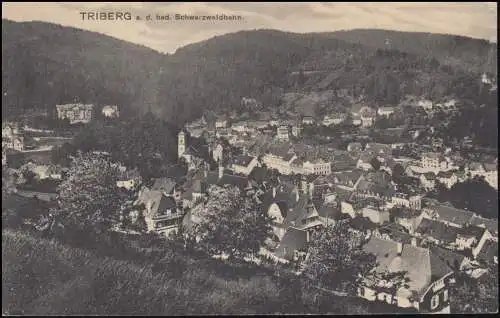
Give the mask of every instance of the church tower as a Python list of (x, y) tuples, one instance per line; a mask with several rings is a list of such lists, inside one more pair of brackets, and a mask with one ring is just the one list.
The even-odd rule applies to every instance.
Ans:
[(185, 135), (184, 131), (181, 131), (178, 135), (178, 158), (181, 158), (183, 154), (184, 154), (186, 150)]

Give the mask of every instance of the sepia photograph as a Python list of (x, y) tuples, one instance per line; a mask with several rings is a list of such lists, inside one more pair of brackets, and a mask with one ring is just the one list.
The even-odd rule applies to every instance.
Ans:
[(498, 312), (498, 177), (497, 2), (2, 2), (2, 316), (88, 315), (117, 316), (468, 314), (493, 314)]

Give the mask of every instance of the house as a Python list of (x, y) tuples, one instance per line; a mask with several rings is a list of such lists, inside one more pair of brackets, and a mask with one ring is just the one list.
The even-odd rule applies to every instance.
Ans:
[(242, 174), (246, 176), (250, 175), (250, 174), (254, 168), (258, 166), (258, 162), (257, 158), (252, 156), (246, 155), (242, 155), (233, 159), (232, 166), (231, 166), (234, 172), (240, 174)]
[(280, 141), (288, 141), (289, 139), (289, 127), (285, 125), (282, 125), (277, 128), (277, 139)]
[(359, 152), (363, 150), (362, 144), (358, 142), (351, 142), (353, 143), (349, 143), (347, 147), (347, 151), (352, 152)]
[(319, 205), (318, 211), (319, 217), (321, 222), (326, 226), (334, 225), (341, 217), (341, 213), (340, 206), (335, 203), (337, 202), (328, 201), (325, 197), (325, 201), (324, 204)]
[(351, 170), (353, 171), (348, 171), (338, 172), (334, 174), (334, 178), (333, 180), (335, 185), (337, 186), (345, 189), (351, 191), (355, 190), (355, 189), (357, 185), (363, 177), (363, 173), (359, 170)]
[(302, 123), (306, 125), (313, 125), (315, 121), (314, 120), (311, 116), (307, 116), (303, 117)]
[(306, 174), (324, 175), (328, 175), (331, 174), (331, 163), (320, 158), (314, 159), (311, 158), (303, 163), (302, 166)]
[(373, 223), (381, 225), (389, 222), (389, 213), (390, 212), (381, 210), (371, 207), (368, 206), (361, 209), (361, 216), (367, 218)]
[(310, 240), (310, 231), (304, 230), (294, 227), (289, 227), (274, 253), (278, 258), (284, 259), (290, 261), (302, 261), (306, 258), (307, 248), (307, 244)]
[(16, 151), (23, 151), (24, 149), (24, 137), (20, 136), (15, 136), (15, 135), (11, 137), (2, 137), (2, 149), (12, 149)]
[(455, 252), (449, 249), (434, 245), (429, 246), (429, 251), (435, 255), (445, 263), (453, 270), (457, 272), (460, 271), (464, 271), (471, 268), (471, 259), (460, 253)]
[(441, 155), (437, 153), (429, 152), (423, 154), (420, 161), (420, 166), (425, 169), (430, 169), (429, 171), (435, 170), (436, 172), (440, 171), (444, 171), (448, 169), (448, 161)]
[(469, 224), (485, 228), (494, 236), (498, 237), (498, 219), (488, 219), (480, 217), (481, 216), (474, 215), (468, 222)]
[(469, 223), (475, 214), (473, 212), (465, 210), (454, 208), (454, 207), (441, 204), (426, 209), (426, 214), (425, 212), (424, 217), (442, 222), (454, 227), (462, 227)]
[(150, 190), (156, 191), (160, 191), (165, 195), (173, 197), (176, 201), (177, 202), (181, 202), (181, 193), (177, 187), (178, 185), (176, 181), (167, 177), (163, 177), (159, 178), (154, 178), (153, 181), (153, 185)]
[(300, 137), (302, 133), (303, 129), (303, 127), (299, 124), (295, 124), (297, 125), (292, 126), (292, 135), (295, 137)]
[(224, 157), (224, 151), (223, 147), (221, 143), (217, 143), (212, 152), (212, 156), (213, 160), (217, 163), (222, 162), (222, 161)]
[(322, 123), (324, 126), (328, 126), (337, 125), (343, 122), (347, 119), (347, 115), (343, 113), (335, 113), (337, 114), (329, 115), (325, 116)]
[(362, 104), (354, 104), (351, 106), (350, 113), (354, 118), (355, 116), (357, 117), (361, 115), (361, 111), (365, 106)]
[(107, 105), (102, 108), (102, 113), (105, 117), (110, 118), (115, 118), (119, 117), (119, 111), (118, 106), (114, 105)]
[(278, 151), (274, 153), (266, 153), (262, 158), (263, 162), (268, 168), (272, 169), (276, 169), (282, 174), (286, 175), (291, 173), (292, 169), (291, 164), (297, 159), (297, 155), (294, 153), (285, 153)]
[(382, 155), (391, 155), (392, 152), (392, 148), (390, 144), (384, 144), (380, 143), (368, 142), (365, 147), (365, 151), (368, 153), (379, 156)]
[(403, 286), (394, 292), (392, 282), (381, 279), (373, 280), (366, 278), (363, 283), (364, 287), (358, 288), (358, 296), (372, 301), (379, 300), (404, 308), (414, 308), (421, 312), (449, 312), (449, 286), (453, 277), (453, 270), (444, 262), (427, 248), (382, 239), (372, 236), (363, 248), (366, 252), (374, 254), (377, 260), (377, 265), (374, 270), (378, 273), (389, 272), (389, 273), (406, 272), (406, 276), (409, 280), (407, 288)]
[(126, 170), (119, 173), (117, 183), (116, 181), (117, 187), (122, 188), (129, 190), (133, 189), (140, 185), (141, 183), (141, 177), (139, 171), (135, 169), (133, 170)]
[(144, 188), (139, 195), (139, 196), (135, 203), (137, 205), (144, 205), (143, 215), (147, 226), (147, 231), (153, 231), (166, 236), (178, 230), (178, 228), (182, 221), (182, 213), (177, 209), (177, 205), (174, 198), (166, 195), (161, 191)]
[(227, 185), (230, 186), (234, 186), (240, 189), (240, 191), (245, 192), (251, 188), (251, 185), (247, 177), (240, 176), (231, 174), (233, 173), (229, 170), (225, 170), (223, 166), (219, 165), (217, 171), (213, 171), (207, 172), (203, 175), (207, 176), (201, 181), (206, 184), (206, 189), (211, 185), (216, 185), (222, 187)]
[(433, 108), (433, 102), (429, 100), (420, 100), (417, 105), (425, 110), (432, 110)]
[(374, 124), (376, 117), (376, 111), (373, 109), (369, 107), (365, 106), (360, 111), (361, 120), (362, 124), (362, 127), (370, 127)]
[(10, 138), (16, 136), (19, 132), (18, 125), (17, 123), (9, 122), (2, 122), (2, 138)]
[(215, 128), (218, 129), (224, 129), (229, 127), (229, 122), (226, 116), (222, 116), (218, 118), (217, 118), (215, 122)]
[(436, 243), (437, 244), (443, 246), (451, 247), (455, 247), (456, 242), (458, 237), (460, 233), (460, 228), (448, 225), (445, 223), (434, 220), (423, 218), (415, 232), (418, 237), (425, 238)]
[(465, 167), (465, 172), (470, 174), (471, 178), (476, 176), (480, 176), (484, 177), (486, 182), (491, 186), (496, 189), (498, 189), (498, 169), (496, 163), (484, 163), (484, 164), (477, 162), (472, 162)]
[[(457, 238), (455, 243), (457, 247), (457, 249), (462, 250), (470, 249), (473, 253), (474, 256), (476, 248), (480, 242), (490, 238), (491, 236), (487, 229), (479, 227), (472, 225), (468, 225), (460, 229), (458, 233)], [(483, 236), (485, 239), (483, 240)]]
[(274, 187), (272, 190), (266, 192), (263, 196), (263, 204), (264, 210), (269, 217), (273, 218), (273, 230), (275, 234), (281, 241), (289, 227), (295, 227), (302, 230), (312, 230), (323, 225), (319, 217), (319, 215), (309, 195), (301, 191), (295, 186), (282, 186), (279, 188)]
[(434, 189), (435, 186), (436, 176), (433, 172), (426, 172), (428, 173), (421, 174), (419, 178), (421, 185), (424, 189), (430, 190)]
[(381, 116), (385, 116), (387, 117), (394, 113), (394, 107), (381, 107), (377, 110), (377, 114)]
[(367, 152), (362, 152), (364, 153), (361, 153), (359, 158), (357, 162), (356, 168), (361, 169), (365, 171), (373, 170), (374, 169), (371, 163), (372, 159), (373, 161), (374, 156), (373, 156)]
[(485, 264), (498, 264), (498, 241), (491, 240), (487, 240), (478, 254), (477, 252), (476, 258), (480, 261)]
[(84, 104), (79, 103), (75, 104), (56, 105), (58, 119), (62, 120), (67, 118), (71, 124), (80, 123), (86, 123), (91, 122), (94, 105), (90, 104)]
[(393, 223), (389, 223), (378, 228), (374, 230), (372, 234), (376, 237), (381, 239), (390, 240), (404, 244), (410, 244), (414, 246), (420, 246), (421, 241), (420, 239), (409, 234), (404, 227), (398, 224)]
[(353, 115), (352, 118), (352, 125), (357, 126), (363, 125), (362, 124), (363, 122), (360, 115)]
[(458, 182), (458, 178), (454, 171), (440, 171), (437, 175), (437, 180), (442, 183), (449, 189)]
[(393, 206), (405, 207), (416, 210), (420, 210), (422, 206), (422, 197), (419, 195), (410, 195), (402, 193), (394, 193), (392, 197), (391, 202)]

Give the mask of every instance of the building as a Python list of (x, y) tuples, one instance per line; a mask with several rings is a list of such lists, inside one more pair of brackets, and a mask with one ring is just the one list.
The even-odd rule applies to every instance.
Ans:
[(181, 158), (184, 154), (186, 150), (186, 135), (184, 131), (181, 131), (178, 135), (178, 158)]
[(306, 117), (303, 117), (302, 123), (306, 125), (313, 125), (315, 121), (314, 121), (313, 117), (309, 116), (304, 116)]
[(277, 139), (280, 141), (289, 141), (289, 130), (288, 126), (282, 125), (277, 128)]
[(380, 225), (384, 224), (389, 222), (390, 219), (388, 211), (381, 210), (371, 207), (368, 206), (361, 209), (361, 216), (367, 218), (373, 223)]
[(218, 129), (224, 129), (229, 127), (229, 122), (226, 116), (223, 116), (219, 118), (215, 121), (215, 128)]
[(376, 117), (376, 113), (374, 109), (364, 106), (360, 111), (361, 120), (362, 124), (362, 127), (370, 127), (374, 124)]
[(56, 105), (58, 119), (62, 120), (67, 118), (71, 124), (80, 123), (86, 123), (90, 122), (92, 118), (94, 105), (90, 104), (82, 104), (78, 103), (76, 104), (72, 104)]
[(119, 116), (119, 111), (118, 106), (114, 105), (107, 105), (102, 108), (102, 113), (105, 117), (110, 118), (118, 118)]
[(303, 129), (303, 127), (299, 124), (297, 124), (292, 127), (292, 135), (295, 137), (300, 137), (302, 133)]
[(18, 151), (23, 151), (24, 147), (24, 137), (20, 136), (15, 136), (15, 135), (11, 137), (2, 137), (2, 149), (6, 150), (8, 149), (12, 149)]
[(419, 178), (420, 182), (422, 187), (427, 190), (431, 190), (435, 188), (435, 184), (436, 176), (433, 172), (426, 172), (428, 173), (421, 174)]
[(268, 168), (272, 169), (276, 169), (282, 174), (286, 175), (292, 173), (292, 162), (298, 158), (295, 153), (277, 154), (270, 153), (266, 153), (262, 158), (263, 162)]
[(417, 104), (418, 106), (423, 108), (425, 110), (432, 110), (433, 108), (433, 102), (429, 100), (420, 100)]
[(303, 163), (303, 167), (304, 171), (308, 174), (323, 175), (327, 175), (331, 174), (331, 163), (323, 160), (324, 159), (318, 158), (320, 159), (313, 159), (309, 161), (309, 160)]
[(246, 176), (250, 175), (254, 168), (258, 166), (258, 162), (257, 158), (252, 156), (246, 155), (242, 155), (233, 159), (232, 166), (231, 166), (233, 171), (238, 174), (242, 174)]
[(19, 134), (18, 124), (17, 123), (9, 122), (2, 122), (2, 138), (11, 138)]
[(458, 178), (456, 174), (452, 171), (440, 171), (437, 175), (437, 180), (442, 183), (449, 189), (458, 182)]
[(394, 108), (392, 107), (381, 107), (377, 110), (377, 114), (380, 116), (385, 116), (387, 117), (394, 113)]
[(213, 160), (217, 163), (222, 162), (222, 161), (224, 157), (224, 151), (223, 147), (221, 143), (217, 143), (215, 147), (212, 152), (212, 156)]
[(409, 280), (407, 288), (403, 286), (394, 286), (392, 280), (386, 281), (382, 279), (364, 279), (363, 286), (358, 289), (358, 296), (371, 301), (379, 300), (404, 308), (414, 308), (420, 312), (436, 313), (441, 312), (445, 313), (450, 311), (449, 288), (454, 272), (444, 261), (428, 249), (411, 244), (405, 244), (372, 236), (368, 242), (362, 247), (366, 252), (374, 254), (377, 260), (375, 272), (379, 273), (390, 272), (388, 273), (406, 272), (406, 276)]
[(337, 114), (329, 115), (325, 116), (322, 123), (324, 126), (328, 126), (337, 125), (341, 123), (346, 120), (347, 116), (346, 114), (342, 113), (335, 113)]
[(363, 150), (362, 144), (358, 142), (351, 142), (353, 143), (349, 143), (347, 147), (347, 151), (352, 152), (359, 152)]
[(394, 193), (391, 202), (393, 206), (396, 206), (409, 208), (415, 210), (420, 210), (422, 205), (421, 206), (422, 197), (419, 195), (410, 195), (402, 193)]
[(310, 237), (309, 231), (300, 229), (293, 227), (289, 227), (274, 253), (276, 257), (290, 261), (294, 261), (298, 262), (302, 261), (306, 258), (307, 250), (307, 243), (309, 243)]
[(141, 192), (135, 204), (144, 206), (144, 210), (142, 211), (147, 227), (147, 231), (153, 231), (166, 236), (178, 230), (178, 228), (182, 221), (183, 214), (177, 209), (177, 205), (174, 198), (166, 195), (161, 190), (151, 190), (144, 188)]
[(440, 154), (436, 153), (424, 153), (421, 158), (420, 163), (421, 167), (425, 169), (430, 169), (439, 170), (443, 171), (448, 169), (448, 163)]

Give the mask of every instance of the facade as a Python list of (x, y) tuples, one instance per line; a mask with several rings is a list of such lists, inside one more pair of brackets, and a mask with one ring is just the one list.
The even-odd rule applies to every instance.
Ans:
[(363, 247), (365, 251), (376, 255), (377, 263), (376, 272), (406, 272), (406, 276), (409, 280), (408, 284), (409, 288), (401, 287), (395, 291), (391, 281), (385, 281), (379, 278), (375, 281), (366, 279), (363, 287), (358, 289), (358, 296), (371, 301), (380, 300), (399, 307), (408, 308), (414, 308), (420, 312), (435, 313), (449, 312), (450, 301), (449, 296), (449, 287), (453, 278), (453, 270), (440, 258), (428, 249), (419, 247), (412, 244), (405, 244), (372, 236), (368, 243)]
[(300, 137), (302, 133), (303, 129), (301, 125), (299, 124), (298, 124), (292, 127), (292, 135), (295, 137)]
[(277, 128), (277, 139), (280, 141), (288, 141), (289, 139), (289, 131), (288, 126), (282, 125)]
[(102, 113), (105, 117), (110, 118), (115, 118), (119, 117), (119, 111), (118, 106), (114, 105), (107, 105), (102, 108)]
[(212, 154), (213, 160), (217, 163), (221, 162), (223, 159), (224, 150), (222, 145), (219, 142), (213, 150)]
[(321, 159), (316, 159), (318, 160), (307, 161), (303, 163), (303, 170), (309, 174), (324, 175), (330, 175), (331, 173), (331, 163), (325, 161)]
[(392, 107), (381, 107), (377, 110), (377, 114), (381, 116), (385, 116), (387, 117), (394, 113), (394, 108)]
[(2, 149), (12, 149), (18, 151), (23, 151), (24, 147), (24, 138), (21, 136), (13, 136), (11, 137), (2, 137)]
[(183, 130), (178, 135), (178, 158), (181, 158), (185, 152), (186, 150), (186, 136)]
[(234, 173), (241, 174), (247, 176), (252, 172), (254, 168), (258, 166), (258, 161), (256, 157), (246, 155), (242, 155), (233, 159), (232, 165), (232, 169)]
[(314, 124), (314, 120), (313, 118), (309, 116), (305, 116), (302, 121), (302, 123), (306, 125), (310, 125)]
[(420, 210), (421, 208), (421, 196), (417, 195), (409, 195), (401, 193), (395, 193), (392, 197), (391, 201), (392, 205), (402, 207), (406, 207), (415, 210)]
[(58, 118), (62, 120), (67, 118), (71, 124), (80, 123), (89, 123), (92, 119), (94, 105), (90, 104), (83, 104), (77, 103), (79, 104), (72, 104), (56, 105), (57, 112)]

